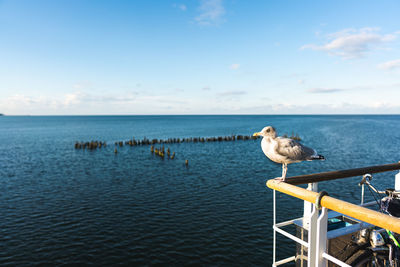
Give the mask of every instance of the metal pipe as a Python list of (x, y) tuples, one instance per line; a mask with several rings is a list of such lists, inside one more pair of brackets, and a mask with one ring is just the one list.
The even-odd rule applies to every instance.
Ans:
[(400, 170), (400, 163), (392, 163), (394, 164), (379, 165), (353, 169), (335, 171), (319, 173), (310, 174), (290, 177), (286, 177), (285, 182), (291, 184), (295, 185), (311, 183), (330, 180), (346, 178), (350, 177), (363, 175), (367, 173), (376, 173), (389, 171)]
[(290, 239), (291, 239), (304, 246), (308, 248), (309, 248), (309, 243), (308, 243), (293, 235), (275, 226), (273, 226), (274, 231), (275, 231), (285, 236)]
[(277, 191), (273, 190), (273, 262), (275, 265), (276, 259), (276, 229), (275, 231), (276, 223), (276, 192)]
[[(294, 220), (290, 220), (282, 222), (275, 224), (276, 226), (280, 228), (281, 227), (282, 227), (293, 224), (295, 220), (298, 220), (296, 219), (292, 219)], [(302, 218), (297, 218), (300, 219)]]
[(345, 267), (351, 267), (351, 266), (337, 259), (326, 253), (322, 253), (324, 254), (322, 256), (328, 260), (340, 266)]
[(360, 205), (363, 206), (364, 204), (364, 188), (365, 190), (364, 186), (366, 185), (362, 184), (361, 187), (362, 187), (361, 190), (361, 201)]
[(296, 257), (294, 256), (290, 256), (292, 257), (289, 257), (285, 259), (279, 261), (274, 264), (273, 266), (277, 266), (282, 265), (288, 263), (292, 261), (295, 261), (296, 259)]

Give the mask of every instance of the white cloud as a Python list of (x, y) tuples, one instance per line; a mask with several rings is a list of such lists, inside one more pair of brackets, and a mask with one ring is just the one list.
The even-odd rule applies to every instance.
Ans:
[(186, 11), (187, 10), (187, 6), (184, 4), (173, 4), (173, 7), (176, 8), (180, 9), (182, 11)]
[(10, 114), (14, 115), (15, 114), (23, 115), (28, 114), (39, 114), (41, 110), (46, 109), (47, 111), (40, 114), (51, 114), (60, 107), (62, 103), (56, 99), (50, 97), (42, 96), (29, 96), (21, 94), (16, 94), (7, 97), (3, 99), (0, 99), (0, 109), (6, 114)]
[(245, 91), (237, 90), (233, 90), (231, 91), (226, 91), (219, 93), (218, 92), (218, 96), (225, 97), (229, 96), (233, 96), (244, 95), (248, 93)]
[(298, 79), (298, 84), (304, 84), (305, 82), (305, 80), (301, 79), (299, 81)]
[(200, 25), (207, 26), (216, 25), (220, 24), (223, 20), (223, 17), (225, 13), (225, 9), (222, 3), (222, 0), (201, 0), (199, 10), (200, 10), (200, 14), (195, 18), (196, 23)]
[(204, 86), (202, 89), (203, 91), (207, 91), (211, 90), (210, 86)]
[(12, 96), (11, 96), (6, 100), (10, 102), (8, 103), (14, 104), (19, 103), (24, 105), (28, 105), (33, 104), (38, 102), (38, 100), (31, 97), (30, 97), (23, 95), (17, 94)]
[(400, 105), (393, 105), (389, 103), (385, 102), (374, 102), (362, 104), (359, 104), (343, 102), (338, 104), (312, 104), (298, 105), (286, 103), (269, 104), (265, 105), (246, 107), (242, 107), (237, 110), (237, 114), (396, 114), (400, 112)]
[(394, 60), (382, 63), (378, 65), (378, 68), (388, 70), (392, 70), (398, 68), (400, 68), (400, 59), (396, 59), (398, 60)]
[(340, 92), (344, 91), (344, 89), (334, 88), (313, 88), (306, 91), (309, 93), (317, 94), (322, 93), (333, 93)]
[(240, 64), (236, 63), (230, 65), (230, 69), (235, 70), (239, 69), (240, 68)]
[(81, 92), (77, 91), (79, 92), (75, 92), (64, 95), (64, 100), (62, 101), (63, 105), (67, 107), (69, 106), (76, 105), (84, 103), (114, 103), (133, 102), (136, 100), (138, 93), (134, 92), (127, 93), (123, 95), (94, 95)]
[[(0, 108), (2, 112), (7, 115), (20, 115), (29, 114), (33, 115), (48, 114), (58, 115), (105, 114), (216, 114), (379, 114), (391, 114), (400, 113), (400, 106), (396, 102), (389, 99), (376, 99), (362, 103), (358, 102), (342, 102), (331, 104), (327, 101), (319, 103), (303, 103), (298, 101), (292, 102), (277, 102), (277, 99), (266, 99), (262, 97), (255, 99), (251, 97), (244, 101), (242, 101), (245, 96), (251, 96), (244, 91), (226, 91), (219, 94), (215, 98), (203, 97), (195, 99), (192, 97), (185, 97), (177, 95), (147, 95), (117, 96), (111, 97), (107, 95), (100, 95), (94, 96), (78, 92), (69, 94), (56, 98), (41, 96), (43, 97), (31, 97), (23, 95), (15, 95), (0, 100)], [(66, 98), (70, 100), (69, 104), (65, 105)]]
[(345, 59), (349, 59), (358, 58), (365, 56), (365, 54), (373, 49), (379, 48), (379, 46), (385, 43), (395, 40), (398, 34), (398, 32), (391, 34), (381, 34), (379, 28), (362, 28), (358, 30), (350, 28), (352, 29), (345, 29), (341, 31), (327, 35), (328, 42), (324, 44), (320, 45), (312, 44), (308, 44), (301, 47), (301, 49), (309, 49), (316, 50), (325, 51), (333, 55), (339, 56)]
[(85, 89), (89, 88), (93, 86), (93, 83), (89, 81), (82, 81), (75, 83), (73, 86), (73, 88), (78, 89)]
[[(218, 91), (214, 87), (207, 93), (209, 86), (205, 85), (199, 88), (204, 93), (193, 96), (189, 94), (165, 92), (161, 95), (152, 91), (114, 93), (110, 91), (102, 93), (98, 93), (87, 91), (74, 91), (61, 95), (11, 95), (7, 97), (0, 98), (0, 110), (2, 114), (19, 115), (29, 114), (33, 115), (48, 114), (58, 115), (107, 114), (233, 114), (303, 114), (380, 113), (400, 113), (400, 106), (397, 102), (399, 84), (370, 84), (361, 86), (344, 88), (326, 87), (309, 89), (309, 94), (304, 95), (300, 94), (295, 96), (289, 94), (288, 97), (283, 98), (279, 95), (269, 94), (270, 90), (258, 91), (254, 89), (244, 90), (238, 88), (231, 90), (224, 90)], [(350, 94), (358, 89), (361, 93)], [(376, 92), (378, 87), (380, 92)]]
[(63, 104), (66, 106), (68, 106), (78, 104), (82, 101), (80, 100), (86, 96), (83, 93), (79, 92), (73, 92), (75, 93), (70, 93), (65, 95), (64, 98)]
[(46, 96), (30, 96), (18, 94), (10, 96), (0, 100), (0, 106), (4, 113), (11, 114), (59, 114), (70, 110), (76, 113), (75, 109), (79, 110), (83, 107), (90, 109), (92, 107), (100, 108), (105, 105), (129, 105), (136, 102), (137, 97), (137, 93), (133, 92), (122, 95), (93, 95), (78, 91), (56, 97)]

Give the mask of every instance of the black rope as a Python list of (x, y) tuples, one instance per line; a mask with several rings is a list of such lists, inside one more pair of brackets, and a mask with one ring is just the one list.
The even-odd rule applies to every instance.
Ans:
[(374, 199), (377, 204), (379, 208), (379, 210), (382, 214), (383, 213), (381, 209), (381, 199), (378, 200), (375, 195), (375, 194), (379, 194), (373, 191), (372, 190), (368, 184), (367, 185), (369, 190)]

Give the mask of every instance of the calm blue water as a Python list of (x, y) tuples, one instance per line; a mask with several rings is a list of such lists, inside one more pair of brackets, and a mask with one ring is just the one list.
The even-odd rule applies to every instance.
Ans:
[[(174, 160), (163, 160), (150, 154), (150, 146), (124, 147), (114, 154), (114, 142), (134, 138), (206, 137), (239, 134), (250, 135), (268, 125), (273, 125), (280, 134), (298, 132), (305, 144), (314, 148), (327, 159), (323, 162), (307, 162), (289, 165), (288, 176), (396, 162), (400, 160), (400, 116), (123, 116), (11, 117), (0, 117), (0, 265), (65, 265), (77, 264), (90, 265), (267, 265), (271, 263), (272, 248), (271, 229), (272, 192), (264, 185), (267, 179), (280, 176), (282, 166), (270, 162), (262, 153), (259, 140), (227, 142), (166, 144), (177, 155)], [(354, 202), (359, 202), (360, 190), (357, 185), (359, 178), (320, 183), (320, 187), (336, 197)], [(302, 203), (295, 199), (279, 194), (279, 221), (302, 215)], [(74, 150), (74, 141), (85, 141), (102, 140), (108, 143), (108, 147), (93, 151)], [(382, 188), (393, 186), (393, 173), (374, 176), (374, 182)], [(282, 237), (278, 257), (293, 255), (294, 247)], [(189, 167), (185, 167), (184, 160), (189, 159)]]

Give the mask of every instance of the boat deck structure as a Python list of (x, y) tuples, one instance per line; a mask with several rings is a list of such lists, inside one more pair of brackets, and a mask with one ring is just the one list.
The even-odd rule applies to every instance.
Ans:
[[(383, 229), (387, 229), (396, 233), (400, 233), (400, 219), (366, 207), (377, 202), (364, 203), (364, 194), (362, 193), (361, 205), (358, 205), (332, 197), (326, 191), (318, 192), (318, 184), (319, 182), (391, 171), (400, 170), (400, 163), (389, 164), (345, 170), (311, 174), (291, 177), (287, 177), (285, 182), (273, 179), (267, 181), (267, 186), (273, 190), (273, 267), (295, 262), (297, 266), (319, 267), (334, 266), (350, 266), (335, 255), (333, 247), (338, 246), (343, 240), (336, 242), (340, 239), (351, 239), (351, 235), (362, 229), (375, 226)], [(277, 200), (276, 191), (286, 194), (304, 201), (304, 208), (303, 217), (289, 220), (281, 222), (277, 222)], [(295, 255), (283, 259), (277, 260), (277, 241), (276, 234), (278, 233), (298, 243)], [(294, 226), (296, 229), (296, 235), (285, 229), (289, 226)], [(307, 189), (297, 186), (302, 184), (308, 184)]]

